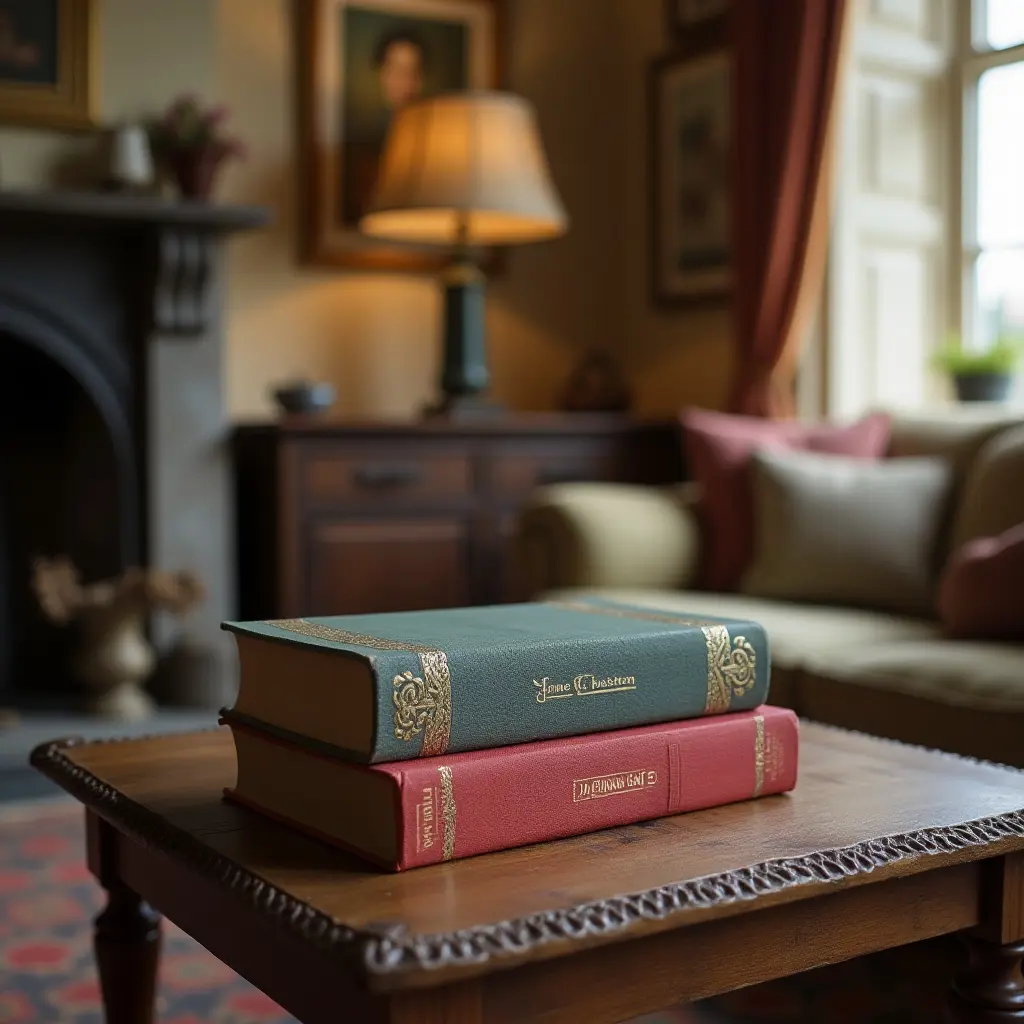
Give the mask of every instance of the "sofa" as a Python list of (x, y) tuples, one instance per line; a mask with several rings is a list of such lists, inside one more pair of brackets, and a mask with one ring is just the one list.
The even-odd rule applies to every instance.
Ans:
[[(695, 509), (701, 495), (695, 483), (658, 488), (600, 483), (559, 484), (537, 490), (520, 515), (517, 532), (518, 557), (536, 599), (563, 599), (594, 594), (631, 604), (703, 615), (755, 619), (767, 627), (772, 649), (771, 702), (792, 708), (806, 718), (1024, 768), (1024, 642), (948, 639), (935, 615), (909, 617), (876, 608), (775, 600), (738, 592), (716, 593), (695, 588), (700, 560), (701, 527)], [(885, 458), (931, 456), (946, 460), (952, 473), (934, 556), (935, 585), (955, 546), (978, 537), (996, 535), (1024, 521), (1024, 418), (988, 409), (956, 409), (940, 417), (894, 416)]]

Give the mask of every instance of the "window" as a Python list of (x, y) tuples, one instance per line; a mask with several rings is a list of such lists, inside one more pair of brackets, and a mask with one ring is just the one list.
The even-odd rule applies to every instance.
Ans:
[(839, 417), (855, 416), (872, 407), (916, 408), (941, 400), (944, 381), (930, 369), (931, 355), (959, 314), (956, 290), (948, 286), (960, 262), (959, 236), (954, 248), (950, 212), (956, 192), (952, 184), (954, 108), (959, 106), (952, 83), (958, 72), (953, 12), (961, 8), (950, 0), (878, 0), (853, 4), (855, 15), (838, 135), (836, 194), (818, 370), (801, 374), (801, 403), (806, 410), (815, 402), (824, 414)]
[(964, 92), (963, 115), (963, 306), (962, 325), (966, 345), (985, 348), (1001, 335), (1024, 335), (1024, 118), (1024, 2), (1020, 0), (973, 0), (969, 34), (962, 64)]
[(982, 49), (999, 50), (1024, 43), (1024, 5), (1018, 0), (975, 0), (975, 10), (973, 16), (975, 29), (972, 34)]
[[(932, 355), (954, 327), (968, 348), (985, 348), (1001, 336), (1024, 337), (1024, 0), (876, 0), (857, 4), (844, 104), (841, 114), (833, 227), (821, 329), (801, 380), (802, 408), (835, 416), (856, 415), (871, 407), (920, 408), (950, 401), (950, 380), (932, 366)], [(1014, 401), (1024, 404), (1023, 378)]]

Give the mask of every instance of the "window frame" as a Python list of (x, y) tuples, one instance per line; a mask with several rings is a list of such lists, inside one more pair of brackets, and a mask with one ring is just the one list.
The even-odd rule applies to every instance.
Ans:
[(959, 180), (951, 191), (952, 207), (951, 250), (955, 264), (951, 290), (950, 326), (959, 332), (964, 348), (980, 347), (977, 331), (979, 317), (976, 302), (976, 263), (985, 250), (978, 241), (978, 85), (982, 74), (994, 68), (1024, 62), (1024, 42), (1001, 49), (994, 49), (986, 42), (987, 0), (969, 0), (964, 4), (958, 4), (957, 42), (955, 60), (959, 68), (959, 102), (953, 105), (959, 112), (958, 122), (952, 134), (960, 158), (953, 161)]

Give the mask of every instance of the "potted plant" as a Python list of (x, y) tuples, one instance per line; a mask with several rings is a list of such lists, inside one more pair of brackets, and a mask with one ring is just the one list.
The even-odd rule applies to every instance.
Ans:
[(226, 160), (245, 156), (245, 148), (241, 141), (225, 133), (222, 127), (229, 113), (224, 106), (203, 108), (194, 95), (184, 95), (175, 100), (162, 117), (150, 123), (149, 133), (153, 154), (171, 174), (184, 198), (207, 200), (212, 193), (217, 174)]
[(164, 609), (180, 616), (202, 600), (205, 588), (196, 573), (129, 568), (119, 578), (83, 585), (76, 567), (66, 555), (55, 559), (38, 558), (34, 561), (32, 585), (42, 610), (50, 622), (62, 627), (76, 620), (81, 627), (73, 671), (91, 695), (90, 706), (95, 712), (124, 720), (144, 719), (153, 709), (152, 699), (141, 687), (154, 668), (156, 657), (145, 631), (145, 617), (153, 610)]
[(1006, 399), (1009, 394), (1015, 370), (1021, 356), (1021, 345), (1016, 339), (1001, 337), (989, 348), (977, 350), (964, 348), (957, 336), (952, 336), (945, 347), (935, 354), (935, 366), (952, 377), (957, 398), (961, 402), (998, 402)]

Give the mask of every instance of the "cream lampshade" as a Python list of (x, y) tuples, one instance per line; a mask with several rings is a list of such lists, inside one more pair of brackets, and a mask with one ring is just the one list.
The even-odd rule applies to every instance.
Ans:
[(375, 191), (359, 229), (365, 234), (387, 240), (452, 247), (454, 263), (445, 276), (446, 296), (445, 350), (442, 412), (475, 411), (488, 406), (481, 398), (488, 384), (484, 334), (483, 277), (472, 261), (472, 249), (551, 239), (566, 232), (567, 218), (552, 182), (531, 104), (510, 93), (481, 91), (445, 94), (408, 105), (395, 116), (387, 139)]

